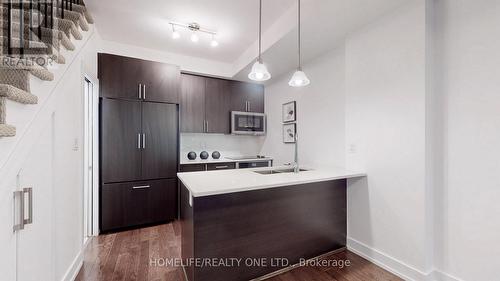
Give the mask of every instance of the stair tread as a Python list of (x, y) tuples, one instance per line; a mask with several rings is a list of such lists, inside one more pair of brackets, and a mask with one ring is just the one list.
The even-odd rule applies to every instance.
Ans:
[(13, 126), (5, 124), (0, 124), (0, 137), (14, 137), (16, 134), (16, 128)]
[[(54, 80), (54, 74), (46, 68), (50, 57), (58, 63), (65, 63), (65, 59), (59, 51), (61, 45), (68, 50), (76, 50), (75, 46), (71, 39), (82, 40), (83, 36), (82, 31), (88, 31), (94, 20), (84, 4), (73, 4), (71, 10), (64, 8), (64, 18), (59, 17), (62, 13), (62, 7), (54, 7), (53, 29), (42, 25), (40, 39), (37, 32), (30, 33), (29, 24), (30, 12), (34, 25), (38, 25), (38, 17), (44, 18), (44, 10), (39, 11), (35, 9), (30, 11), (28, 2), (24, 2), (24, 14), (21, 14), (20, 3), (13, 3), (12, 16), (14, 26), (11, 40), (13, 48), (13, 53), (19, 52), (18, 48), (21, 44), (20, 35), (21, 28), (20, 19), (24, 17), (25, 30), (32, 40), (25, 40), (23, 57), (0, 55), (1, 62), (0, 67), (0, 137), (12, 137), (16, 135), (16, 127), (6, 124), (6, 99), (25, 104), (38, 104), (38, 97), (30, 93), (30, 83), (29, 74), (46, 81)], [(0, 13), (3, 17), (0, 21), (0, 31), (8, 28), (6, 21), (7, 7), (4, 2), (0, 7)], [(2, 32), (0, 36), (0, 49), (6, 50), (7, 44), (6, 32)], [(44, 58), (42, 65), (37, 64), (36, 58)]]
[(25, 104), (37, 104), (38, 102), (38, 97), (34, 95), (23, 90), (8, 84), (0, 84), (0, 96), (3, 97), (10, 99), (10, 100)]
[(5, 68), (22, 70), (26, 70), (36, 77), (42, 80), (46, 81), (50, 81), (54, 80), (54, 74), (44, 67), (31, 61), (26, 61), (19, 58), (14, 58), (10, 57), (0, 56), (1, 63), (1, 67)]

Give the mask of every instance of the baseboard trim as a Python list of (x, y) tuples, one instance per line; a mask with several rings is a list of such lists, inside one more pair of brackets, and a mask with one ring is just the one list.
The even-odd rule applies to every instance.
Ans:
[(438, 270), (434, 270), (432, 273), (432, 276), (427, 280), (446, 281), (463, 281), (463, 280), (449, 274)]
[(347, 238), (347, 249), (377, 265), (392, 273), (405, 280), (413, 281), (420, 280), (428, 280), (429, 276), (431, 276), (433, 272), (425, 273), (417, 269), (382, 252), (372, 248), (352, 238)]
[[(251, 281), (263, 281), (269, 279), (278, 275), (280, 275), (293, 270), (300, 267), (299, 263), (292, 265), (282, 269), (276, 271), (257, 278), (250, 280)], [(337, 249), (320, 255), (309, 259), (307, 261), (321, 260), (329, 256), (346, 250), (346, 246), (341, 248)]]
[(84, 255), (88, 245), (89, 245), (90, 240), (94, 238), (89, 238), (82, 246), (81, 250), (80, 251), (73, 261), (61, 280), (62, 281), (74, 281), (83, 265)]

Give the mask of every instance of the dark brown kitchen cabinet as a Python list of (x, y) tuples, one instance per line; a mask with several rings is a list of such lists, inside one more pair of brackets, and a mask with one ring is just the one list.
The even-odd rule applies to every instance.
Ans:
[(139, 87), (141, 74), (143, 67), (142, 61), (136, 59), (114, 55), (98, 53), (98, 76), (100, 83), (100, 97), (117, 98), (135, 100), (140, 100), (139, 94), (140, 90)]
[(177, 173), (178, 143), (178, 122), (179, 124), (177, 105), (175, 104), (156, 103), (144, 102), (142, 105), (142, 159), (142, 179), (171, 178), (175, 178)]
[(227, 162), (229, 163), (211, 163), (207, 164), (207, 169), (208, 171), (217, 170), (222, 170), (235, 169), (236, 167), (236, 163), (232, 162)]
[(101, 189), (101, 198), (103, 203), (101, 206), (101, 231), (108, 231), (133, 226), (170, 221), (175, 219), (177, 206), (177, 181), (173, 179), (158, 180), (108, 184), (104, 184)]
[(231, 98), (230, 105), (230, 110), (232, 111), (255, 112), (260, 113), (264, 113), (264, 86), (259, 84), (248, 83), (237, 81), (229, 81), (229, 89)]
[(171, 104), (155, 103), (108, 99), (101, 99), (101, 182), (107, 183), (166, 178), (176, 178), (178, 158), (178, 112), (177, 105)]
[(206, 124), (205, 131), (207, 133), (215, 133), (230, 134), (230, 106), (231, 98), (229, 94), (229, 81), (220, 79), (210, 78), (205, 78), (205, 120)]
[(193, 172), (206, 171), (206, 164), (184, 164), (180, 165), (180, 172)]
[(142, 160), (141, 139), (141, 114), (142, 108), (141, 103), (132, 101), (108, 99), (103, 99), (100, 104), (101, 117), (101, 125), (100, 129), (101, 133), (101, 178), (102, 182), (110, 182), (129, 181), (136, 180), (141, 178), (141, 164)]
[(181, 132), (190, 133), (206, 133), (229, 134), (231, 121), (230, 111), (246, 111), (264, 113), (264, 86), (256, 84), (206, 77), (188, 74), (181, 74)]
[(98, 53), (98, 77), (100, 81), (100, 97), (159, 102), (175, 103), (179, 103), (180, 89), (180, 68), (177, 66), (156, 62), (108, 54)]
[(142, 92), (143, 100), (147, 101), (171, 103), (179, 103), (180, 99), (180, 67), (163, 63), (146, 61), (142, 61), (142, 70), (140, 82), (143, 86)]
[(181, 117), (181, 132), (188, 133), (205, 133), (205, 78), (200, 76), (181, 74), (181, 101), (180, 105)]

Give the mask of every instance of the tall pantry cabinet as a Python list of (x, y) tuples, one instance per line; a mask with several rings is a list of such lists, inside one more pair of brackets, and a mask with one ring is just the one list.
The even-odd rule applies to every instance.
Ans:
[(172, 220), (176, 217), (177, 203), (177, 185), (176, 174), (178, 169), (179, 125), (179, 101), (180, 69), (176, 66), (107, 54), (98, 54), (98, 69), (100, 84), (100, 223), (100, 229), (104, 232), (123, 228)]

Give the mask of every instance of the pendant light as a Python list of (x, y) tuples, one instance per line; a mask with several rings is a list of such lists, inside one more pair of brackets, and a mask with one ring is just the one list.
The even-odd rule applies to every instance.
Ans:
[(289, 82), (289, 86), (295, 87), (299, 87), (306, 86), (310, 84), (310, 81), (307, 76), (302, 70), (301, 61), (301, 7), (300, 0), (298, 0), (298, 64), (299, 62), (298, 67), (297, 69), (291, 78)]
[(262, 0), (259, 0), (259, 55), (257, 61), (253, 64), (252, 69), (248, 76), (250, 80), (259, 81), (265, 81), (270, 79), (271, 75), (267, 69), (267, 67), (263, 64), (261, 56), (261, 51), (262, 29)]

